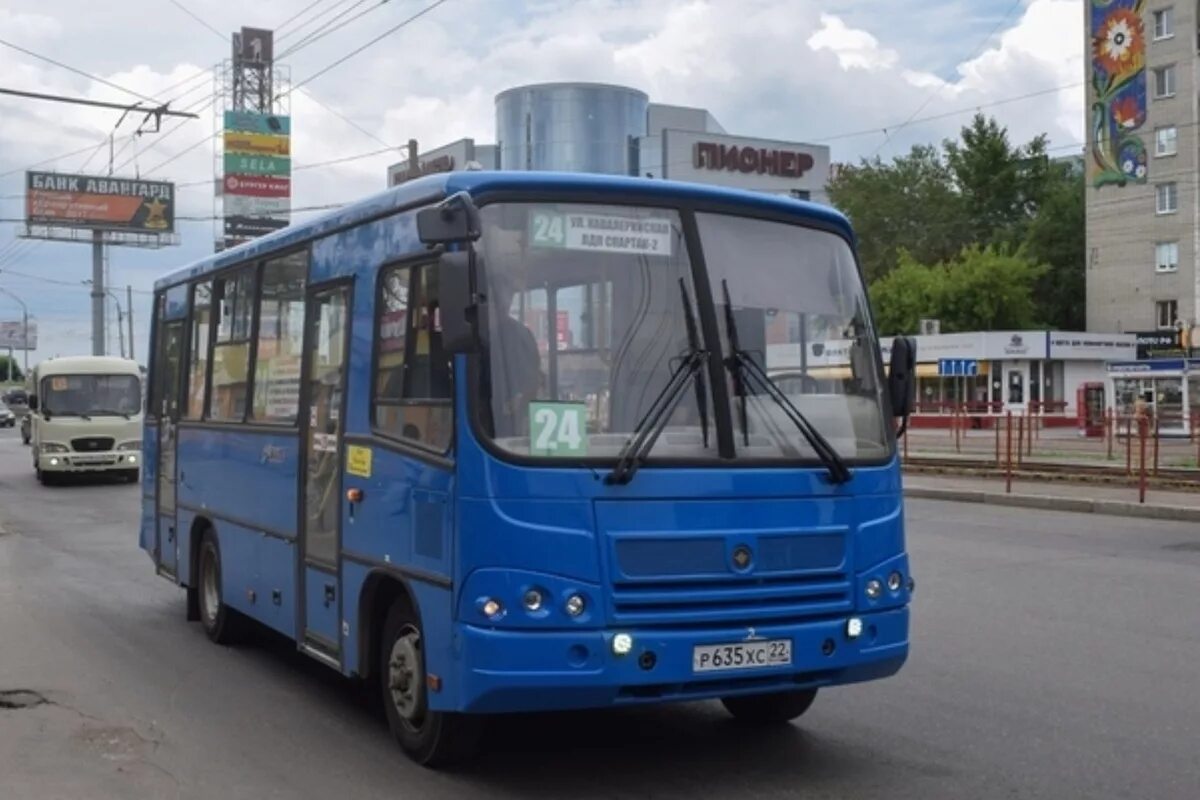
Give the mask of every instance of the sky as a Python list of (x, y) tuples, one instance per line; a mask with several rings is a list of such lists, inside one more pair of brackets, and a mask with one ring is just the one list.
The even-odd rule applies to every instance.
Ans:
[[(427, 149), (466, 136), (487, 144), (494, 140), (494, 96), (506, 87), (544, 81), (604, 81), (640, 88), (656, 102), (707, 107), (731, 134), (829, 144), (835, 162), (901, 155), (914, 145), (953, 137), (976, 109), (997, 117), (1017, 143), (1045, 133), (1056, 156), (1082, 152), (1084, 119), (1083, 0), (928, 0), (922, 6), (866, 0), (448, 0), (328, 72), (316, 73), (427, 6), (431, 0), (259, 0), (241, 5), (224, 0), (128, 0), (100, 5), (91, 0), (0, 0), (0, 38), (128, 90), (199, 113), (199, 120), (165, 122), (161, 132), (132, 136), (137, 122), (128, 117), (113, 134), (120, 112), (0, 96), (0, 287), (20, 296), (38, 322), (39, 348), (29, 359), (90, 352), (90, 251), (84, 244), (17, 242), (26, 168), (106, 173), (112, 133), (115, 174), (175, 181), (179, 185), (177, 216), (204, 218), (213, 214), (213, 111), (205, 106), (215, 86), (209, 68), (229, 55), (229, 34), (243, 26), (277, 29), (276, 54), (302, 44), (281, 60), (301, 89), (291, 94), (294, 208), (354, 200), (385, 188), (387, 165), (403, 159), (399, 148), (414, 137)], [(154, 278), (213, 251), (212, 221), (180, 221), (180, 246), (152, 250), (110, 247), (110, 279), (126, 306), (124, 286), (133, 287), (136, 356), (143, 361)], [(0, 87), (125, 103), (132, 95), (0, 44)], [(20, 307), (0, 291), (0, 320), (20, 319)], [(341, 14), (342, 27), (313, 42), (303, 40)]]

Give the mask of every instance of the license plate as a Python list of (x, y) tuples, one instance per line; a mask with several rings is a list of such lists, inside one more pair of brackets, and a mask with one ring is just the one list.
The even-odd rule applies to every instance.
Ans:
[(748, 641), (739, 643), (699, 646), (693, 648), (693, 671), (698, 673), (715, 671), (756, 669), (790, 665), (792, 661), (792, 643), (790, 639)]

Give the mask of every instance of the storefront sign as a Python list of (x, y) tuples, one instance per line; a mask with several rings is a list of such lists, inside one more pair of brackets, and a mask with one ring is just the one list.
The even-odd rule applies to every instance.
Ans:
[(288, 177), (291, 173), (291, 163), (289, 157), (247, 155), (235, 153), (226, 153), (224, 157), (224, 171), (226, 175), (233, 174), (243, 174), (261, 176)]
[(261, 218), (233, 216), (225, 216), (224, 221), (224, 231), (226, 236), (238, 238), (243, 237), (257, 237), (283, 228), (288, 225), (288, 221), (283, 219)]
[(26, 220), (28, 224), (95, 229), (119, 230), (148, 233), (171, 233), (174, 229), (174, 184), (165, 182), (31, 171), (27, 173)]
[(1068, 332), (1049, 332), (1049, 358), (1067, 360), (1071, 359), (1088, 360), (1130, 360), (1136, 358), (1136, 343), (1133, 334), (1103, 334)]
[(223, 116), (223, 129), (227, 130), (266, 134), (282, 135), (286, 136), (290, 135), (290, 118), (286, 116), (260, 114), (251, 112), (227, 110)]
[(697, 142), (694, 146), (694, 166), (699, 169), (735, 171), (745, 174), (763, 174), (780, 177), (795, 178), (803, 177), (814, 165), (814, 159), (810, 154), (796, 151), (717, 144), (710, 142)]
[(535, 210), (530, 215), (529, 241), (532, 247), (657, 256), (671, 256), (674, 236), (670, 219), (663, 218), (641, 218)]
[(283, 135), (275, 135), (229, 130), (223, 132), (223, 145), (226, 153), (232, 153), (253, 155), (290, 156), (290, 137)]
[(239, 174), (227, 174), (222, 183), (224, 194), (268, 198), (288, 198), (290, 194), (290, 178)]
[(973, 377), (979, 374), (979, 362), (973, 359), (941, 359), (938, 363), (938, 376), (960, 376)]
[(268, 198), (238, 195), (225, 195), (223, 200), (224, 206), (224, 216), (229, 217), (245, 216), (254, 217), (270, 217), (287, 218), (290, 208), (290, 198)]
[(1159, 330), (1157, 331), (1133, 332), (1136, 342), (1136, 358), (1140, 360), (1160, 358), (1179, 358), (1187, 355), (1181, 346), (1178, 333), (1172, 330)]

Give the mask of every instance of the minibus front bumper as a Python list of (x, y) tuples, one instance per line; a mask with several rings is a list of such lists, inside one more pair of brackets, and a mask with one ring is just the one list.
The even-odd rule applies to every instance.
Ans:
[[(579, 709), (642, 703), (707, 699), (743, 694), (759, 694), (868, 681), (896, 674), (907, 658), (909, 617), (907, 606), (884, 611), (788, 624), (693, 629), (615, 629), (568, 631), (505, 630), (459, 623), (464, 668), (459, 711), (477, 713)], [(697, 667), (708, 647), (790, 641), (790, 664), (705, 670)]]
[(142, 456), (141, 451), (119, 451), (115, 451), (81, 453), (72, 451), (64, 452), (43, 452), (38, 455), (38, 467), (41, 471), (58, 473), (63, 472), (78, 473), (114, 470), (132, 470), (141, 468)]

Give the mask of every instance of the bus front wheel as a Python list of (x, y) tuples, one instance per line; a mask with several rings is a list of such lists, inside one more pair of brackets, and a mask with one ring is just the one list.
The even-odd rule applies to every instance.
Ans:
[(481, 721), (478, 717), (429, 710), (423, 638), (419, 620), (406, 601), (398, 599), (389, 610), (382, 630), (378, 675), (383, 704), (391, 733), (408, 756), (421, 765), (430, 767), (443, 766), (469, 758), (477, 749), (481, 732)]
[(739, 720), (752, 723), (765, 724), (780, 724), (789, 722), (803, 715), (813, 703), (817, 693), (817, 689), (809, 689), (761, 695), (722, 697), (721, 702), (729, 713)]

